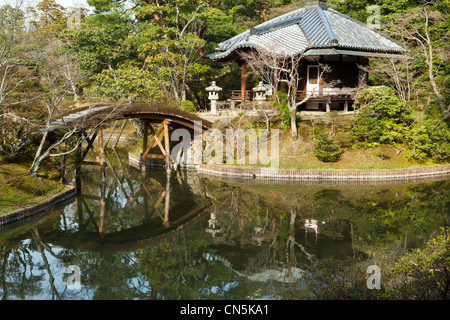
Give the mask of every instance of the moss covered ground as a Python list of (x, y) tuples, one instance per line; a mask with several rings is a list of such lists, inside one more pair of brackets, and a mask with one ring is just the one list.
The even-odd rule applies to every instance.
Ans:
[(24, 163), (8, 163), (0, 161), (0, 216), (8, 214), (22, 209), (31, 207), (49, 199), (59, 192), (64, 189), (64, 184), (58, 181), (59, 177), (57, 171), (46, 167), (45, 174), (34, 177), (30, 176), (28, 172), (29, 166)]

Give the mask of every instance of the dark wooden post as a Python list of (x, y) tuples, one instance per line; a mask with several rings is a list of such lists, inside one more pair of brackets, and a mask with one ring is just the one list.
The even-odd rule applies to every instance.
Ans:
[(105, 162), (104, 148), (103, 137), (103, 128), (99, 128), (98, 131), (98, 143), (99, 153), (97, 162), (98, 162), (100, 166), (102, 183), (103, 185), (106, 181)]
[(246, 77), (247, 79), (246, 70), (246, 65), (244, 62), (241, 66), (241, 103), (245, 103), (246, 97)]
[(143, 145), (140, 162), (141, 168), (141, 170), (145, 171), (146, 169), (146, 159), (145, 155), (147, 151), (148, 143), (148, 136), (149, 124), (148, 122), (144, 122), (143, 137)]
[[(102, 182), (104, 181), (102, 179), (101, 194), (99, 201), (100, 212), (99, 215), (99, 232), (102, 237), (103, 237), (105, 222), (105, 213), (106, 193), (106, 183)], [(101, 134), (100, 134), (99, 137), (103, 135)], [(103, 168), (104, 168), (103, 164), (102, 167)]]
[(165, 148), (164, 146), (165, 152), (165, 159), (166, 163), (165, 165), (166, 169), (166, 173), (170, 174), (171, 173), (170, 154), (170, 147), (169, 132), (168, 121), (166, 120), (165, 119), (163, 123), (164, 127), (164, 132)]
[(169, 226), (169, 218), (170, 200), (170, 181), (171, 177), (168, 175), (167, 174), (166, 181), (166, 186), (165, 203), (165, 207), (163, 223), (164, 225)]
[(82, 198), (81, 191), (80, 193), (76, 195), (77, 203), (78, 224), (79, 231), (82, 231), (84, 228), (83, 209)]
[(273, 83), (272, 88), (273, 86), (272, 98), (275, 99), (276, 99), (276, 92), (278, 89), (278, 85), (277, 81), (278, 81), (276, 72), (274, 69), (273, 74), (273, 80), (272, 78)]
[(76, 160), (75, 179), (76, 194), (81, 196), (81, 166), (84, 159), (83, 160), (82, 153), (82, 147), (83, 149), (82, 142), (82, 134), (80, 131), (78, 138), (79, 144), (76, 150)]

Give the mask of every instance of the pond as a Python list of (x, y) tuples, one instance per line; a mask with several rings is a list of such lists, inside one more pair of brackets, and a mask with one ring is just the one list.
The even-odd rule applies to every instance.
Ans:
[(400, 255), (410, 249), (421, 247), (444, 226), (450, 225), (450, 180), (444, 179), (428, 182), (371, 186), (363, 183), (335, 185), (304, 183), (269, 184), (252, 181), (237, 182), (204, 176), (188, 170), (173, 172), (169, 177), (161, 170), (150, 170), (144, 173), (128, 164), (125, 155), (109, 151), (106, 181), (101, 181), (99, 170), (93, 167), (82, 169), (81, 194), (32, 219), (0, 227), (0, 296), (4, 300), (82, 300), (143, 299), (164, 300), (193, 299), (282, 299), (287, 290), (302, 289), (301, 279), (317, 262), (326, 260), (340, 262), (377, 255)]

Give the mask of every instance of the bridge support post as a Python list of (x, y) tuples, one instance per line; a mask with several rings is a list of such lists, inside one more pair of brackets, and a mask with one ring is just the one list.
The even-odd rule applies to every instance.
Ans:
[(170, 152), (170, 148), (169, 131), (168, 122), (166, 119), (163, 123), (164, 127), (164, 131), (165, 149), (165, 163), (166, 173), (169, 174), (171, 173)]
[(104, 147), (103, 138), (103, 130), (104, 129), (100, 128), (98, 130), (98, 143), (99, 153), (97, 159), (98, 164), (99, 162), (101, 172), (101, 176), (102, 184), (105, 184), (106, 182), (105, 157)]
[[(83, 161), (82, 154), (82, 148), (81, 141), (76, 150), (75, 156), (76, 158), (75, 179), (75, 184), (76, 192), (77, 196), (81, 195), (81, 166)], [(82, 135), (80, 132), (78, 138), (80, 142), (82, 139)]]
[(169, 218), (170, 200), (170, 191), (171, 193), (170, 186), (170, 179), (171, 179), (170, 175), (166, 175), (166, 188), (165, 193), (166, 191), (165, 200), (165, 207), (163, 223), (164, 225), (169, 226)]
[(148, 138), (149, 124), (146, 120), (144, 123), (143, 134), (143, 145), (140, 162), (141, 169), (142, 171), (146, 171), (146, 157), (148, 145)]

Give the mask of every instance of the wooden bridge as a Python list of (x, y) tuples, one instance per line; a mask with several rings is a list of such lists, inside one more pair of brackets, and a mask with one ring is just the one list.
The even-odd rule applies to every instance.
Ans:
[[(56, 131), (64, 131), (73, 130), (78, 132), (81, 141), (87, 141), (86, 149), (78, 148), (77, 153), (77, 157), (82, 164), (101, 166), (103, 169), (106, 164), (104, 157), (104, 142), (103, 129), (114, 121), (137, 119), (143, 124), (143, 144), (140, 162), (143, 170), (145, 170), (146, 158), (154, 158), (164, 160), (167, 172), (171, 171), (172, 165), (176, 159), (171, 159), (170, 146), (169, 130), (172, 129), (182, 128), (194, 133), (200, 129), (202, 133), (211, 128), (212, 124), (208, 121), (201, 118), (195, 115), (173, 107), (157, 104), (148, 104), (116, 103), (118, 104), (99, 105), (72, 110), (65, 115), (60, 120), (54, 121), (51, 125), (51, 130)], [(84, 161), (90, 149), (94, 152), (97, 161)], [(161, 153), (150, 153), (155, 144), (158, 146)], [(97, 139), (97, 151), (94, 143)], [(79, 174), (80, 169), (78, 166), (77, 170)], [(121, 131), (123, 130), (124, 122)]]

